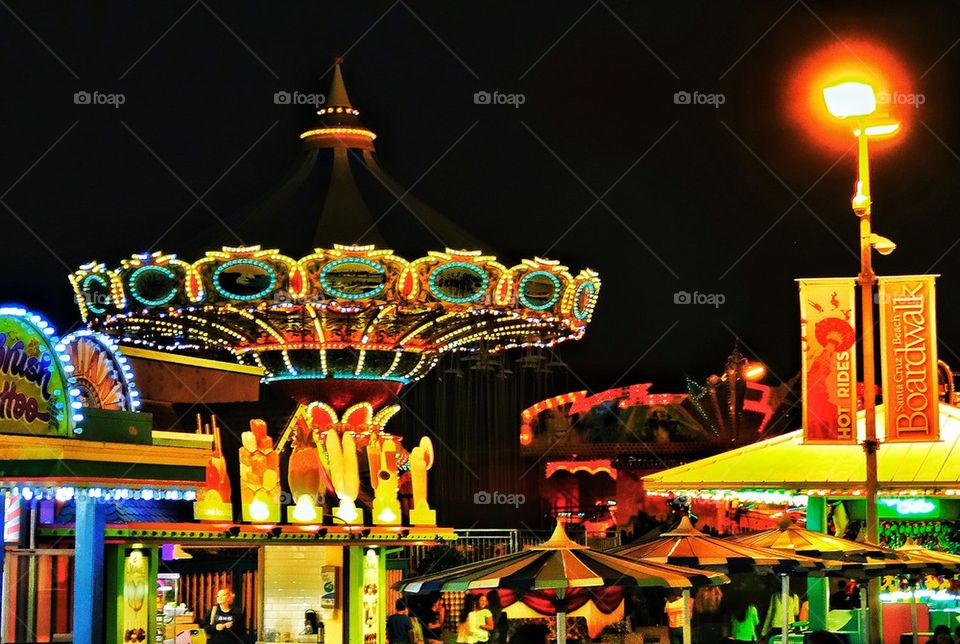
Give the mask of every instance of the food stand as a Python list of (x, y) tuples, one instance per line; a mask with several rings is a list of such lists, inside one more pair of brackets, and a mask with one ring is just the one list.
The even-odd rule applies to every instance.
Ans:
[[(683, 495), (720, 506), (716, 516), (728, 519), (746, 505), (760, 500), (779, 507), (781, 515), (796, 507), (804, 511), (807, 528), (828, 532), (828, 510), (834, 510), (829, 522), (836, 527), (864, 517), (865, 464), (861, 445), (823, 445), (803, 442), (803, 431), (797, 431), (644, 477), (644, 487), (648, 495)], [(919, 536), (926, 547), (951, 550), (953, 527), (960, 512), (960, 461), (954, 456), (960, 453), (960, 409), (943, 403), (939, 406), (940, 440), (935, 442), (887, 443), (879, 451), (878, 471), (882, 545), (900, 547), (908, 536)], [(956, 628), (956, 609), (960, 598), (950, 580), (927, 577), (930, 591), (917, 593), (930, 611), (930, 626), (946, 622)], [(910, 601), (911, 593), (892, 587), (889, 580), (880, 598), (884, 601), (885, 631), (909, 632), (909, 611), (897, 605)], [(810, 626), (824, 628), (828, 590), (823, 580), (809, 580)], [(877, 406), (878, 427), (883, 428), (884, 407)], [(857, 429), (863, 439), (863, 413), (858, 414)], [(721, 528), (730, 529), (729, 522)]]

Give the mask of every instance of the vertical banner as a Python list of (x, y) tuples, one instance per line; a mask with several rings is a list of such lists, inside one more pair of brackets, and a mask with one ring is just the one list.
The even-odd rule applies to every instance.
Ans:
[(857, 398), (856, 383), (855, 280), (851, 278), (799, 279), (801, 314), (803, 423), (805, 442), (820, 443), (852, 444), (857, 442), (856, 425)]
[(882, 389), (885, 414), (885, 440), (889, 442), (939, 441), (939, 400), (935, 294), (935, 275), (879, 277), (882, 380)]

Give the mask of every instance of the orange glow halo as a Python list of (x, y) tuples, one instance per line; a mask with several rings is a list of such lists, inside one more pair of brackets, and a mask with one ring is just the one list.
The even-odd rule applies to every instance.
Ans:
[(871, 145), (871, 153), (876, 148), (882, 150), (902, 138), (916, 112), (914, 105), (902, 101), (917, 94), (912, 77), (905, 65), (893, 54), (882, 46), (864, 39), (854, 38), (833, 43), (808, 55), (789, 74), (786, 111), (792, 123), (803, 131), (805, 137), (817, 146), (838, 153), (848, 149), (855, 143), (852, 134), (855, 124), (835, 118), (827, 112), (822, 92), (825, 87), (848, 81), (864, 82), (873, 86), (878, 99), (876, 116), (887, 115), (901, 122), (901, 129), (897, 136), (876, 138), (877, 146)]

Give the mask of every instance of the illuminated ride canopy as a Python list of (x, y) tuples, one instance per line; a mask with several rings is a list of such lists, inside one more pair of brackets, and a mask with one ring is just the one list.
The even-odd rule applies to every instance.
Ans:
[(388, 209), (400, 203), (437, 237), (440, 230), (449, 246), (470, 247), (469, 236), (439, 215), (411, 197), (378, 165), (373, 144), (376, 134), (362, 125), (345, 89), (338, 64), (325, 105), (317, 111), (318, 125), (300, 134), (305, 162), (266, 205), (248, 219), (261, 225), (256, 238), (278, 246), (277, 234), (299, 224), (305, 214), (317, 228), (311, 244), (292, 238), (289, 244), (314, 251), (298, 259), (257, 245), (210, 251), (192, 263), (162, 252), (134, 255), (114, 269), (93, 261), (70, 275), (84, 321), (127, 344), (208, 357), (226, 357), (264, 369), (264, 381), (274, 383), (304, 405), (317, 400), (331, 405), (338, 414), (365, 401), (380, 409), (406, 384), (423, 377), (447, 351), (495, 352), (515, 347), (540, 347), (581, 338), (593, 313), (600, 287), (598, 275), (587, 268), (574, 275), (557, 262), (538, 258), (509, 267), (480, 251), (446, 249), (409, 261), (387, 249), (369, 212), (385, 204), (365, 193), (365, 184), (386, 193)]
[(392, 382), (395, 388), (424, 376), (445, 351), (496, 351), (521, 346), (545, 346), (582, 337), (593, 310), (600, 285), (597, 275), (586, 269), (574, 278), (562, 265), (546, 260), (526, 260), (511, 269), (478, 252), (433, 252), (410, 263), (385, 249), (336, 245), (297, 260), (260, 247), (226, 248), (189, 264), (173, 256), (156, 253), (135, 256), (116, 269), (90, 263), (71, 275), (84, 319), (93, 326), (126, 342), (164, 350), (200, 354), (230, 353), (241, 363), (263, 367), (266, 382), (278, 382), (303, 403), (311, 401), (319, 382), (331, 379)]

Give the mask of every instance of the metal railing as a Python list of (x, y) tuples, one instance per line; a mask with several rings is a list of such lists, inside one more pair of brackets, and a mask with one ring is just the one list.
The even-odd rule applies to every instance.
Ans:
[[(470, 529), (456, 529), (457, 540), (449, 545), (457, 550), (460, 557), (450, 557), (449, 564), (477, 562), (512, 553), (541, 543), (550, 537), (552, 530), (533, 530), (474, 528)], [(589, 536), (580, 526), (568, 525), (568, 536), (576, 542), (601, 551), (621, 544), (619, 532), (613, 529), (607, 537)], [(427, 557), (427, 553), (436, 546), (412, 546), (406, 552), (398, 553), (398, 557), (409, 559), (410, 571), (413, 575), (421, 568), (421, 564)], [(441, 559), (435, 562), (433, 573), (449, 567)]]

